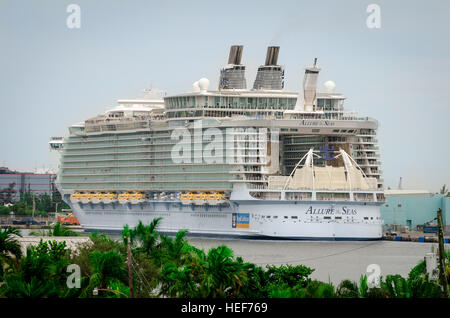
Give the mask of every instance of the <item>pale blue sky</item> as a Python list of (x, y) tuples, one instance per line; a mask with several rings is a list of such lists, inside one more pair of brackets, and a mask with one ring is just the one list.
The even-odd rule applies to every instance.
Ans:
[[(257, 66), (263, 63), (267, 45), (281, 45), (278, 62), (286, 67), (286, 89), (298, 91), (301, 82), (300, 70), (317, 58), (322, 70), (318, 81), (334, 80), (337, 90), (347, 96), (346, 108), (377, 118), (380, 122), (379, 137), (386, 186), (397, 187), (399, 176), (403, 177), (403, 187), (436, 191), (445, 183), (450, 186), (449, 144), (450, 98), (450, 1), (431, 1), (250, 1), (246, 0), (204, 1), (46, 0), (34, 1), (0, 0), (0, 164), (18, 170), (30, 170), (58, 162), (48, 148), (49, 137), (67, 135), (67, 126), (101, 113), (119, 98), (134, 98), (142, 88), (152, 85), (171, 94), (190, 91), (192, 83), (202, 77), (209, 78), (212, 86), (216, 86), (220, 67), (227, 62), (229, 47), (234, 44), (244, 45), (243, 62), (247, 67), (248, 86), (252, 86)], [(71, 2), (81, 6), (81, 29), (68, 29), (66, 8)], [(381, 29), (370, 29), (366, 27), (367, 6), (374, 3), (381, 7)]]

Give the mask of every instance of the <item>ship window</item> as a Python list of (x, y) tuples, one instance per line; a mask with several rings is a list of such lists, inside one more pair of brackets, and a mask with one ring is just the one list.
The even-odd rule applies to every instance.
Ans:
[(266, 216), (267, 218), (271, 218), (270, 214), (269, 216)]
[(312, 132), (320, 132), (320, 129), (312, 129)]
[(279, 217), (277, 216), (272, 217), (275, 219), (276, 219)]
[(329, 216), (324, 216), (324, 219), (331, 219), (331, 217)]
[(292, 219), (297, 219), (299, 217), (295, 216), (291, 216)]
[(333, 133), (339, 133), (339, 129), (335, 129), (334, 128)]
[(285, 219), (289, 218), (287, 217), (289, 216), (284, 216)]
[(338, 216), (336, 216), (335, 219), (342, 219), (342, 217)]
[(368, 217), (364, 217), (365, 220), (368, 220)]

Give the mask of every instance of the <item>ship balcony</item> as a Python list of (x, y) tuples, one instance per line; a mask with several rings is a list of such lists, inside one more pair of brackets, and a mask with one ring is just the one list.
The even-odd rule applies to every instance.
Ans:
[(373, 133), (359, 133), (354, 136), (358, 137), (376, 137), (376, 133), (375, 132)]
[(245, 178), (239, 177), (235, 178), (229, 181), (232, 182), (262, 182), (266, 183), (268, 181), (264, 178), (260, 177), (256, 177), (246, 176)]
[(378, 155), (354, 155), (353, 157), (356, 161), (356, 159), (360, 159), (363, 160), (361, 159), (373, 160), (377, 160), (381, 157)]
[(381, 164), (377, 162), (373, 163), (370, 162), (366, 163), (359, 163), (357, 160), (358, 165), (362, 167), (379, 167), (380, 165)]
[(373, 139), (361, 138), (359, 138), (363, 140), (360, 140), (354, 141), (353, 144), (373, 144), (378, 142), (378, 140), (374, 138)]
[(268, 187), (266, 183), (257, 184), (251, 183), (249, 183), (246, 185), (248, 189), (260, 190), (264, 190), (268, 189)]

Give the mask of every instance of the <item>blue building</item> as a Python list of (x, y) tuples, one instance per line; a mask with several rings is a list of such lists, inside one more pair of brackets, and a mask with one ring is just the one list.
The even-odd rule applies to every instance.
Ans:
[(434, 194), (427, 191), (415, 190), (386, 190), (385, 193), (386, 199), (386, 203), (381, 206), (381, 216), (384, 220), (385, 225), (391, 225), (395, 224), (409, 227), (410, 230), (414, 230), (428, 222), (435, 224), (438, 222), (433, 218), (436, 218), (438, 208), (441, 208), (443, 215), (443, 221), (446, 233), (450, 233), (450, 197), (445, 197), (440, 194)]

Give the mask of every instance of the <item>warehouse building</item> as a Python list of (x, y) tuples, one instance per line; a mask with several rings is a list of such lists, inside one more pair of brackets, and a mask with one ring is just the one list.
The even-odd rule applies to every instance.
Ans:
[(441, 194), (435, 194), (428, 191), (414, 190), (385, 190), (386, 202), (381, 207), (381, 216), (384, 220), (385, 226), (398, 225), (407, 226), (409, 230), (421, 230), (423, 226), (428, 223), (434, 224), (438, 223), (435, 219), (437, 215), (437, 210), (441, 208), (443, 215), (443, 222), (445, 227), (446, 233), (450, 233), (450, 197), (446, 197)]

